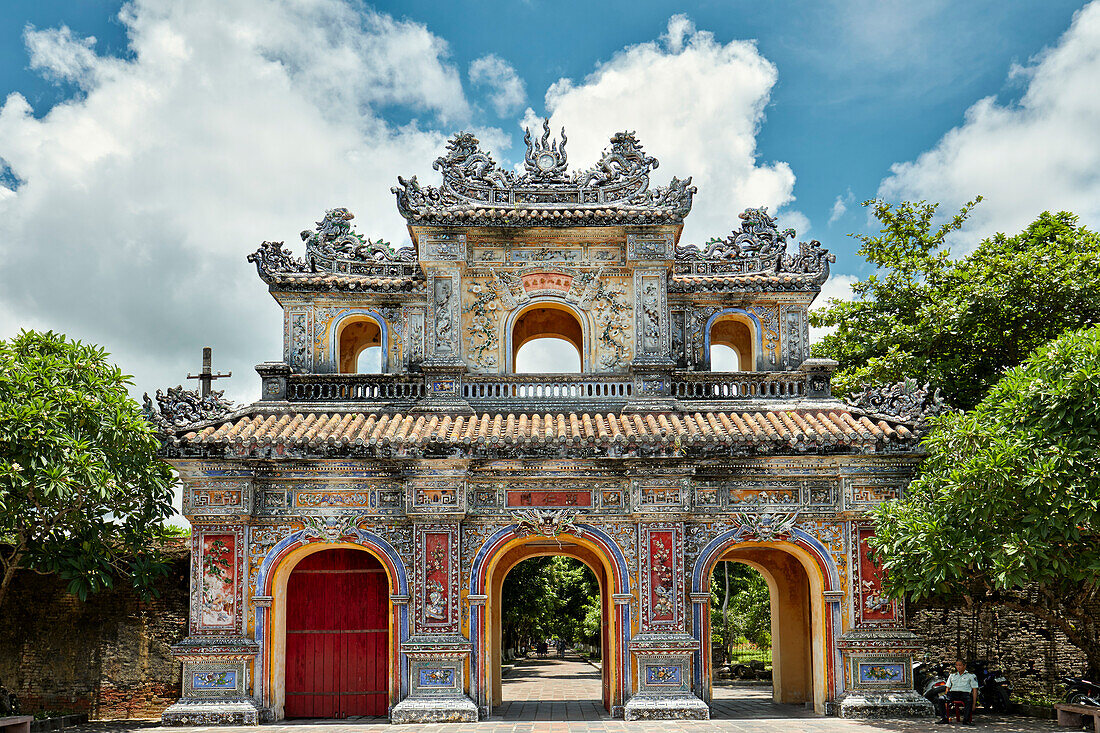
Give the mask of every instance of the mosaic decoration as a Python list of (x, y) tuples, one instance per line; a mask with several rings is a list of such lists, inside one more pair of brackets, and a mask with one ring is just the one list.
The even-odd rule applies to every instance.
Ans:
[(680, 686), (682, 683), (682, 670), (680, 666), (676, 665), (647, 665), (645, 668), (645, 678), (646, 684), (655, 686), (666, 685)]
[(861, 684), (894, 684), (905, 679), (904, 668), (902, 664), (894, 663), (868, 663), (860, 662), (858, 666), (858, 679)]
[(855, 530), (858, 553), (857, 571), (858, 591), (857, 599), (858, 603), (857, 618), (861, 624), (895, 624), (900, 621), (897, 601), (886, 596), (882, 588), (882, 583), (886, 571), (875, 561), (868, 540), (875, 535), (872, 527), (860, 527)]
[(237, 538), (235, 534), (204, 534), (201, 539), (201, 555), (202, 589), (198, 612), (199, 626), (206, 629), (229, 629), (234, 627), (238, 601), (237, 584), (238, 563), (236, 550)]
[[(183, 663), (181, 701), (164, 714), (164, 722), (213, 725), (271, 722), (283, 713), (287, 574), (310, 552), (347, 546), (369, 549), (390, 582), (386, 602), (389, 648), (378, 650), (388, 669), (386, 709), (394, 723), (472, 722), (493, 714), (491, 643), (500, 610), (492, 572), (521, 552), (558, 552), (597, 561), (604, 583), (605, 682), (611, 716), (629, 720), (708, 717), (712, 677), (709, 575), (720, 554), (741, 546), (793, 553), (814, 572), (814, 698), (828, 705), (889, 712), (925, 701), (911, 689), (908, 665), (916, 645), (903, 626), (904, 607), (882, 596), (882, 572), (868, 553), (870, 508), (901, 496), (918, 464), (923, 417), (941, 408), (934, 390), (906, 384), (841, 401), (831, 397), (831, 361), (810, 359), (807, 312), (835, 260), (817, 241), (799, 243), (763, 208), (745, 210), (732, 234), (699, 246), (677, 242), (696, 190), (687, 178), (651, 186), (656, 163), (631, 131), (618, 132), (591, 168), (569, 169), (565, 131), (555, 138), (546, 122), (526, 135), (527, 151), (520, 169), (503, 168), (468, 132), (453, 136), (436, 162), (440, 186), (400, 177), (394, 191), (413, 246), (397, 246), (356, 233), (350, 210), (332, 207), (302, 234), (305, 254), (266, 241), (248, 258), (282, 310), (283, 361), (260, 364), (261, 401), (240, 407), (176, 387), (145, 400), (145, 411), (183, 485), (183, 511), (192, 524), (189, 634), (172, 650)], [(582, 374), (512, 374), (512, 320), (526, 307), (569, 309), (580, 322)], [(739, 374), (714, 374), (704, 354), (712, 317), (736, 310), (758, 324), (759, 356)], [(337, 339), (341, 319), (355, 315), (377, 319), (386, 341), (381, 374), (339, 374)]]
[(236, 688), (237, 682), (237, 673), (233, 670), (225, 670), (227, 671), (207, 672), (199, 672), (193, 673), (192, 680), (192, 688), (196, 690), (215, 689), (232, 689)]
[(680, 525), (662, 525), (644, 525), (642, 530), (646, 562), (642, 577), (643, 611), (643, 623), (646, 629), (678, 630), (682, 619), (683, 575), (683, 554), (682, 529)]
[(455, 670), (450, 668), (422, 668), (418, 670), (419, 672), (419, 685), (422, 687), (453, 687), (455, 683)]

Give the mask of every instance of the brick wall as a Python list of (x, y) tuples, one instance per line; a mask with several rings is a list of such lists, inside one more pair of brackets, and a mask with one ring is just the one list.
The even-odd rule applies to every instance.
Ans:
[(143, 603), (130, 589), (105, 590), (93, 595), (85, 603), (67, 593), (62, 579), (25, 572), (18, 573), (0, 611), (0, 683), (17, 695), (25, 712), (44, 710), (84, 712), (97, 719), (154, 718), (180, 697), (181, 665), (172, 657), (169, 647), (186, 635), (189, 554), (182, 540), (167, 548), (170, 559), (170, 573), (158, 582), (159, 597)]
[(1084, 675), (1085, 657), (1081, 651), (1069, 643), (1064, 634), (1047, 622), (1029, 614), (997, 606), (985, 606), (977, 609), (951, 608), (929, 604), (909, 604), (909, 627), (926, 641), (927, 658), (948, 661), (960, 656), (967, 659), (986, 659), (992, 664), (1005, 670), (1017, 693), (1059, 693), (1058, 680), (1061, 675)]

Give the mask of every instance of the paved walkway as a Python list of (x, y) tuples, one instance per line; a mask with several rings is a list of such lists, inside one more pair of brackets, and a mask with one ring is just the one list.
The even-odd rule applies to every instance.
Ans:
[[(684, 721), (626, 722), (609, 718), (600, 701), (600, 671), (576, 656), (565, 659), (521, 660), (502, 679), (503, 703), (488, 720), (477, 723), (392, 726), (378, 719), (318, 720), (295, 720), (262, 726), (261, 733), (705, 733), (907, 733), (960, 730), (999, 733), (1071, 732), (1073, 728), (1059, 728), (1051, 721), (1005, 716), (975, 715), (976, 726), (935, 726), (932, 719), (912, 720), (866, 721), (819, 717), (803, 707), (771, 703), (771, 688), (766, 686), (717, 685), (711, 721)], [(217, 733), (224, 731), (247, 733), (257, 728), (200, 727), (190, 728), (162, 728), (152, 721), (110, 721), (66, 729), (66, 733)]]

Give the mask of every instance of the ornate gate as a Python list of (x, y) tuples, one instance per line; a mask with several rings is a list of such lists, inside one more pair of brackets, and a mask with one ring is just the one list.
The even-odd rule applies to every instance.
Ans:
[(387, 577), (381, 564), (368, 552), (343, 549), (320, 551), (302, 560), (290, 576), (287, 589), (286, 654), (286, 692), (285, 713), (288, 718), (339, 718), (367, 715), (385, 715), (387, 711), (388, 667)]

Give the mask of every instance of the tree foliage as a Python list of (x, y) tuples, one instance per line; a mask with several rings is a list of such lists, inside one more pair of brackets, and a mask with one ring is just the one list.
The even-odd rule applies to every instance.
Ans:
[(1100, 597), (1100, 377), (1100, 325), (1063, 335), (1040, 349), (1006, 375), (972, 411), (933, 418), (933, 431), (922, 441), (929, 454), (905, 498), (876, 508), (877, 537), (874, 542), (888, 569), (891, 591), (915, 597), (962, 597), (972, 604), (992, 599), (1049, 620), (1087, 654), (1091, 674), (1100, 675), (1100, 619), (1095, 612)]
[(834, 358), (841, 364), (833, 380), (834, 391), (841, 395), (861, 390), (863, 384), (896, 383), (906, 376), (938, 386), (949, 403), (964, 410), (975, 406), (1006, 370), (1019, 364), (1036, 348), (1065, 331), (1100, 323), (1100, 236), (1080, 225), (1075, 215), (1043, 213), (1021, 233), (1014, 236), (997, 235), (981, 242), (972, 253), (954, 260), (946, 240), (961, 227), (980, 198), (964, 206), (952, 219), (935, 228), (936, 204), (903, 202), (895, 208), (883, 201), (865, 201), (882, 227), (876, 235), (859, 235), (860, 252), (877, 271), (852, 287), (856, 299), (850, 302), (833, 300), (827, 309), (811, 312), (811, 324), (836, 329), (812, 347), (814, 356)]
[(601, 628), (599, 584), (591, 570), (581, 562), (570, 557), (537, 557), (523, 561), (510, 570), (503, 583), (502, 626), (504, 648), (515, 648), (542, 638), (557, 637), (568, 643), (581, 642), (598, 645)]
[(720, 563), (712, 574), (711, 637), (713, 643), (720, 644), (728, 651), (738, 643), (749, 642), (763, 649), (771, 648), (771, 611), (768, 585), (761, 573), (742, 563), (730, 561)]
[(81, 598), (124, 579), (142, 594), (151, 592), (153, 580), (167, 571), (153, 543), (162, 533), (162, 521), (172, 514), (172, 471), (154, 455), (159, 444), (135, 401), (126, 393), (130, 378), (108, 361), (104, 350), (51, 332), (24, 331), (8, 341), (0, 341), (0, 571), (0, 605), (16, 570), (29, 568), (41, 573), (56, 573), (68, 582), (69, 591)]

